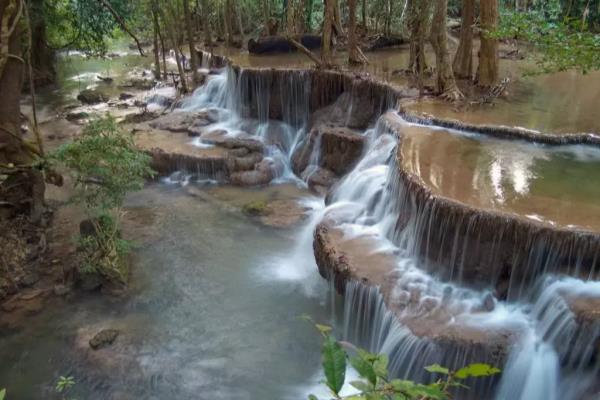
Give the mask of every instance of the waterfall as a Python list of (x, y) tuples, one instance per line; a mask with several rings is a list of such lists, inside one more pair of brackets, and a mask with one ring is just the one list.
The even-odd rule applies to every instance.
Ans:
[[(599, 283), (591, 281), (599, 275), (598, 257), (588, 257), (594, 243), (585, 235), (554, 235), (551, 229), (534, 228), (482, 213), (468, 213), (448, 200), (437, 201), (400, 168), (398, 152), (403, 130), (411, 125), (396, 114), (387, 113), (379, 118), (374, 126), (364, 131), (365, 144), (361, 159), (330, 191), (324, 205), (321, 199), (311, 201), (312, 214), (297, 242), (296, 250), (287, 260), (276, 265), (273, 275), (283, 280), (303, 281), (308, 293), (315, 287), (308, 277), (315, 268), (311, 254), (314, 230), (321, 221), (332, 221), (343, 233), (344, 239), (367, 238), (377, 245), (371, 251), (394, 256), (397, 277), (394, 287), (384, 294), (382, 288), (351, 281), (345, 284), (343, 338), (375, 352), (389, 354), (391, 376), (427, 382), (437, 379), (423, 368), (436, 362), (455, 370), (471, 362), (485, 362), (503, 369), (503, 376), (467, 381), (472, 390), (460, 392), (460, 398), (533, 399), (578, 399), (588, 392), (600, 375), (597, 346), (600, 341), (600, 324), (585, 321), (573, 311), (579, 299), (600, 297)], [(316, 82), (306, 71), (246, 70), (227, 66), (219, 75), (210, 75), (206, 84), (182, 104), (185, 111), (218, 108), (222, 117), (215, 126), (232, 135), (248, 134), (266, 143), (266, 157), (281, 161), (285, 168), (276, 181), (297, 180), (290, 167), (292, 154), (305, 140), (314, 140), (304, 181), (319, 167), (321, 160), (320, 134), (312, 138), (308, 136), (312, 90), (336, 87), (340, 82), (328, 84), (321, 75)], [(353, 101), (355, 96), (350, 98), (343, 120), (349, 122), (362, 103)], [(379, 108), (383, 113), (394, 99), (381, 97)], [(582, 279), (565, 278), (563, 274), (572, 274)], [(329, 276), (333, 293), (335, 277)], [(506, 237), (517, 239), (506, 245)]]

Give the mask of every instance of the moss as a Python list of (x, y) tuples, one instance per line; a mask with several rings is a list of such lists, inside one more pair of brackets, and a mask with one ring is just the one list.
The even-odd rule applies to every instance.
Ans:
[(266, 202), (261, 200), (256, 200), (258, 201), (253, 201), (248, 203), (243, 206), (242, 210), (247, 214), (253, 216), (259, 216), (266, 215), (267, 213), (267, 204)]

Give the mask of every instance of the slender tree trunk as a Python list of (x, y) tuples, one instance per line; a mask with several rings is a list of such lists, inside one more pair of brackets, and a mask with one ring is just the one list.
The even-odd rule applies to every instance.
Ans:
[(367, 19), (367, 2), (366, 0), (362, 0), (362, 22), (365, 32), (368, 32)]
[(208, 0), (202, 0), (203, 26), (205, 38), (205, 45), (212, 49), (213, 45), (211, 28), (210, 19), (210, 15), (208, 3)]
[(226, 33), (226, 42), (228, 46), (232, 46), (233, 44), (233, 35), (231, 23), (231, 14), (230, 16), (231, 8), (231, 0), (225, 0), (224, 4), (223, 17), (224, 24)]
[(306, 7), (305, 6), (306, 14), (306, 31), (309, 32), (312, 30), (312, 25), (313, 5), (313, 0), (307, 0)]
[(458, 88), (456, 84), (454, 76), (447, 46), (447, 31), (446, 27), (447, 13), (447, 0), (434, 0), (435, 4), (434, 9), (430, 39), (431, 44), (435, 52), (436, 58), (437, 84), (438, 93), (443, 97), (450, 100), (457, 100), (464, 97)]
[(331, 46), (333, 29), (334, 29), (335, 0), (325, 0), (324, 9), (323, 25), (322, 36), (322, 59), (324, 64), (328, 65), (332, 65), (332, 51)]
[(184, 17), (186, 28), (186, 33), (190, 54), (190, 66), (192, 70), (192, 74), (194, 83), (199, 83), (198, 67), (198, 63), (197, 52), (195, 46), (195, 38), (192, 23), (192, 19), (189, 4), (189, 0), (183, 0), (183, 9)]
[(54, 82), (56, 77), (55, 64), (55, 52), (47, 46), (46, 31), (46, 22), (44, 16), (44, 0), (29, 0), (30, 11), (32, 40), (31, 59), (34, 76), (34, 82), (37, 87)]
[(475, 0), (463, 0), (462, 7), (462, 18), (460, 34), (460, 40), (458, 48), (453, 61), (453, 68), (455, 76), (460, 79), (472, 79), (473, 75), (473, 27), (475, 19)]
[(158, 27), (158, 31), (157, 31), (160, 42), (163, 66), (163, 79), (167, 81), (168, 75), (167, 77), (167, 72), (166, 49), (164, 37), (161, 31), (160, 24), (159, 22)]
[(479, 63), (477, 73), (477, 84), (483, 87), (489, 87), (494, 85), (498, 81), (499, 71), (498, 48), (498, 43), (497, 39), (488, 37), (487, 33), (495, 30), (497, 26), (498, 14), (498, 0), (481, 0), (480, 5), (480, 12), (481, 32), (480, 36), (481, 44), (479, 54)]
[(157, 12), (158, 6), (157, 1), (155, 0), (152, 4), (153, 29), (153, 35), (154, 57), (155, 61), (154, 74), (156, 79), (161, 79), (160, 53), (159, 46), (159, 33), (158, 10)]
[(242, 17), (243, 12), (243, 8), (244, 4), (241, 0), (239, 0), (239, 2), (237, 10), (237, 16), (240, 34), (241, 41), (242, 45), (242, 49), (245, 46), (246, 42), (244, 29), (243, 20), (243, 15)]
[(348, 34), (348, 42), (349, 64), (360, 64), (366, 62), (366, 57), (362, 53), (358, 45), (357, 37), (356, 32), (356, 0), (348, 0), (349, 21)]

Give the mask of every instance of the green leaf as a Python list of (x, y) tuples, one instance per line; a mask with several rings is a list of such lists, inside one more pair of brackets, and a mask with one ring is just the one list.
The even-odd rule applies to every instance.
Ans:
[(6, 395), (6, 389), (1, 389), (0, 392), (0, 400), (4, 400)]
[(424, 397), (431, 400), (447, 400), (448, 398), (442, 389), (439, 384), (423, 385), (420, 384), (416, 386), (414, 391), (419, 398)]
[(437, 373), (447, 375), (449, 374), (449, 369), (441, 366), (438, 364), (435, 364), (425, 367), (425, 370), (432, 373)]
[(318, 399), (315, 395), (311, 394), (309, 394), (308, 399), (309, 400), (318, 400)]
[(482, 363), (474, 363), (460, 369), (456, 372), (455, 377), (459, 379), (465, 379), (469, 377), (485, 377), (498, 374), (501, 370), (490, 365)]
[(322, 352), (322, 363), (326, 379), (327, 386), (337, 395), (341, 389), (345, 381), (346, 363), (346, 353), (332, 336), (327, 336), (324, 342)]
[(329, 326), (321, 324), (315, 324), (315, 326), (320, 333), (324, 335), (328, 335), (332, 330), (333, 329)]
[(374, 387), (370, 384), (363, 381), (352, 381), (351, 380), (350, 385), (364, 393), (372, 391)]
[(373, 367), (372, 363), (368, 361), (363, 357), (361, 355), (359, 351), (359, 355), (350, 359), (350, 363), (359, 374), (362, 377), (366, 379), (373, 385), (375, 385), (377, 381), (377, 377)]
[(373, 368), (377, 376), (384, 379), (387, 379), (388, 373), (388, 369), (389, 360), (388, 356), (384, 354), (380, 354), (375, 361), (373, 365)]

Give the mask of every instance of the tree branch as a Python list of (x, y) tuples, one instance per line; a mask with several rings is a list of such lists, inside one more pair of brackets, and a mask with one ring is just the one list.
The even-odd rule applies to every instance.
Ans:
[(129, 30), (124, 20), (116, 11), (112, 6), (107, 0), (98, 0), (98, 2), (110, 12), (121, 27), (126, 33), (134, 39), (138, 48), (140, 55), (143, 56), (145, 55), (142, 48), (141, 44), (137, 37)]
[(291, 44), (295, 47), (300, 51), (306, 55), (314, 62), (315, 62), (318, 68), (323, 68), (326, 66), (323, 61), (318, 58), (315, 54), (299, 42), (290, 36), (286, 34), (286, 38), (290, 44)]

